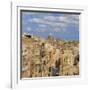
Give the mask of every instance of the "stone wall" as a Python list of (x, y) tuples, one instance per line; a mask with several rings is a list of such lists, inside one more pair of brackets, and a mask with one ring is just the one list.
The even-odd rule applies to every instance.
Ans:
[(79, 75), (79, 42), (77, 41), (73, 41), (73, 42), (55, 39), (50, 37), (46, 39), (38, 37), (29, 37), (28, 35), (28, 37), (24, 35), (22, 38), (22, 52), (21, 69), (21, 78), (36, 77), (41, 77), (56, 76), (75, 75)]

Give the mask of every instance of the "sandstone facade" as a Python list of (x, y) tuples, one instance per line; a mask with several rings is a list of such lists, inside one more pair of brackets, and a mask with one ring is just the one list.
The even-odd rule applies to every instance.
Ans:
[(52, 37), (50, 37), (46, 39), (38, 37), (34, 37), (34, 36), (32, 37), (27, 35), (23, 35), (22, 40), (22, 54), (21, 58), (22, 56), (21, 65), (21, 78), (37, 77), (41, 77), (56, 76), (62, 76), (79, 75), (79, 42), (77, 41), (68, 41), (56, 39)]

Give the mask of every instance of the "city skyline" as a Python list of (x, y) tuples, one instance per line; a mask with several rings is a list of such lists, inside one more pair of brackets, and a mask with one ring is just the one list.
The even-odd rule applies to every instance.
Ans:
[(21, 12), (22, 18), (21, 22), (22, 26), (22, 33), (29, 33), (30, 35), (34, 35), (46, 38), (50, 35), (51, 35), (56, 38), (60, 39), (71, 40), (79, 40), (79, 15), (81, 14), (74, 13), (54, 12), (41, 12), (37, 11), (39, 12), (31, 11), (23, 11)]

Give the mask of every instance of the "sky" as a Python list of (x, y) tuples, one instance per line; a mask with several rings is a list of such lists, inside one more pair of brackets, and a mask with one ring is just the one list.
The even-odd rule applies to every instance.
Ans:
[(39, 12), (31, 11), (23, 11), (21, 12), (22, 18), (22, 22), (21, 20), (22, 28), (22, 33), (29, 33), (31, 35), (39, 36), (45, 38), (46, 38), (50, 35), (51, 35), (56, 38), (60, 39), (69, 40), (79, 40), (79, 16), (80, 14), (73, 13), (57, 12), (41, 12), (37, 11)]

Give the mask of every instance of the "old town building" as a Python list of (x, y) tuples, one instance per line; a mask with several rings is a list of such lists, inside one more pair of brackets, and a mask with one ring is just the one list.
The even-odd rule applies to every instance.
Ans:
[(24, 34), (22, 38), (22, 42), (21, 53), (22, 51), (21, 58), (21, 78), (37, 77), (41, 77), (56, 76), (62, 76), (75, 75), (79, 75), (79, 42), (75, 41), (70, 41), (55, 39), (55, 38), (51, 36), (50, 35), (47, 39), (38, 37), (37, 36), (33, 36), (26, 34)]

